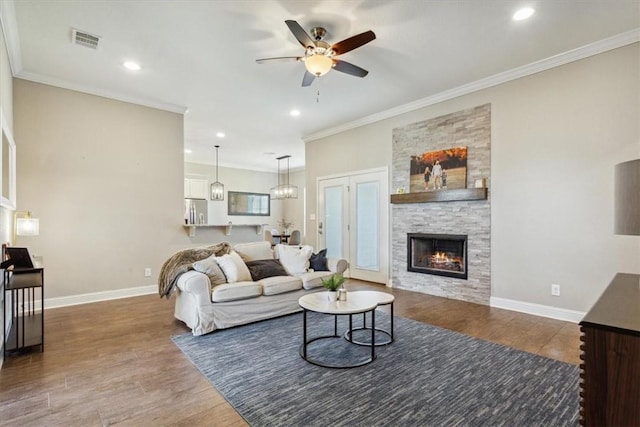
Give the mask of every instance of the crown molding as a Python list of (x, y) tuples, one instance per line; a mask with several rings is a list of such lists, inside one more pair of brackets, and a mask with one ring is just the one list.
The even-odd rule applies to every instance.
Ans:
[(0, 1), (0, 25), (2, 28), (8, 53), (9, 63), (12, 71), (12, 75), (15, 76), (22, 70), (21, 53), (15, 13), (14, 1)]
[(544, 71), (608, 51), (635, 43), (640, 42), (640, 27), (626, 32), (538, 61), (519, 67), (467, 84), (409, 103), (405, 104), (340, 125), (317, 132), (303, 137), (304, 143), (316, 140), (413, 111), (448, 100)]
[(70, 82), (35, 73), (25, 72), (20, 72), (14, 77), (26, 80), (57, 87), (116, 100), (166, 111), (182, 114), (186, 113), (188, 107), (167, 103), (152, 101), (142, 98), (129, 96), (119, 93), (104, 90), (100, 90), (83, 85), (70, 83)]

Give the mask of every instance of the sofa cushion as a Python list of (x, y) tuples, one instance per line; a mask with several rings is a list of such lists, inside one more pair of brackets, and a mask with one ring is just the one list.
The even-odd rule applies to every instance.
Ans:
[(279, 261), (274, 259), (267, 259), (263, 260), (257, 260), (245, 262), (250, 272), (253, 281), (258, 281), (265, 278), (277, 276), (286, 276), (289, 274), (287, 272)]
[(314, 272), (310, 272), (304, 273), (297, 275), (302, 281), (302, 285), (304, 289), (311, 289), (323, 286), (322, 285), (322, 279), (326, 279), (332, 276), (334, 273), (330, 271), (316, 271)]
[(256, 297), (262, 295), (262, 286), (255, 282), (242, 281), (237, 283), (223, 284), (215, 287), (212, 292), (212, 302), (224, 302)]
[(232, 283), (246, 281), (252, 281), (250, 273), (242, 258), (235, 252), (231, 252), (230, 254), (226, 254), (221, 257), (216, 257), (216, 261), (226, 277), (228, 283)]
[(270, 259), (274, 259), (273, 252), (271, 248), (271, 243), (267, 241), (261, 241), (257, 242), (245, 243), (238, 244), (234, 246), (234, 250), (238, 253), (245, 262), (259, 260)]
[(321, 250), (316, 254), (315, 253), (310, 256), (310, 268), (316, 271), (329, 271), (326, 255), (327, 250), (326, 248)]
[(309, 265), (309, 261), (312, 251), (311, 246), (303, 246), (301, 247), (278, 244), (276, 247), (276, 252), (279, 260), (290, 275), (295, 275), (307, 272)]
[(302, 289), (302, 282), (299, 277), (291, 276), (276, 276), (263, 279), (258, 282), (263, 288), (263, 295), (274, 295), (283, 293)]
[(209, 278), (211, 286), (216, 286), (227, 282), (226, 278), (223, 272), (220, 268), (216, 261), (215, 254), (209, 257), (202, 260), (197, 261), (192, 264), (193, 268), (197, 271), (206, 274)]

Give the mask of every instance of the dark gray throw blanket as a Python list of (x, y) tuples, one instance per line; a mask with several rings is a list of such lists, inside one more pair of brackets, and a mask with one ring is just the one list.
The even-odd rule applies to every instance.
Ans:
[(181, 250), (170, 257), (162, 266), (158, 280), (158, 289), (160, 297), (168, 298), (172, 295), (176, 283), (179, 276), (183, 273), (193, 269), (192, 264), (197, 261), (207, 258), (213, 255), (220, 256), (231, 252), (231, 245), (226, 242), (222, 242), (215, 245), (204, 248), (189, 249)]

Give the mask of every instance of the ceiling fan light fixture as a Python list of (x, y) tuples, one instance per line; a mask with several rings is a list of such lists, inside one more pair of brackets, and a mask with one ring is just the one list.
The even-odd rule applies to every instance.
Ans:
[(517, 21), (525, 20), (532, 16), (535, 12), (536, 11), (532, 8), (528, 7), (524, 7), (515, 12), (512, 18)]
[(327, 73), (333, 66), (333, 62), (331, 58), (325, 55), (319, 54), (314, 54), (305, 58), (305, 66), (308, 72), (318, 77), (319, 77)]

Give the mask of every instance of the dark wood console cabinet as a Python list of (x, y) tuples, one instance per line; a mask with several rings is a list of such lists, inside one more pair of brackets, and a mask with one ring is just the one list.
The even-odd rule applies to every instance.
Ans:
[(580, 424), (586, 426), (640, 426), (640, 275), (619, 273), (580, 323), (582, 335), (581, 357)]

